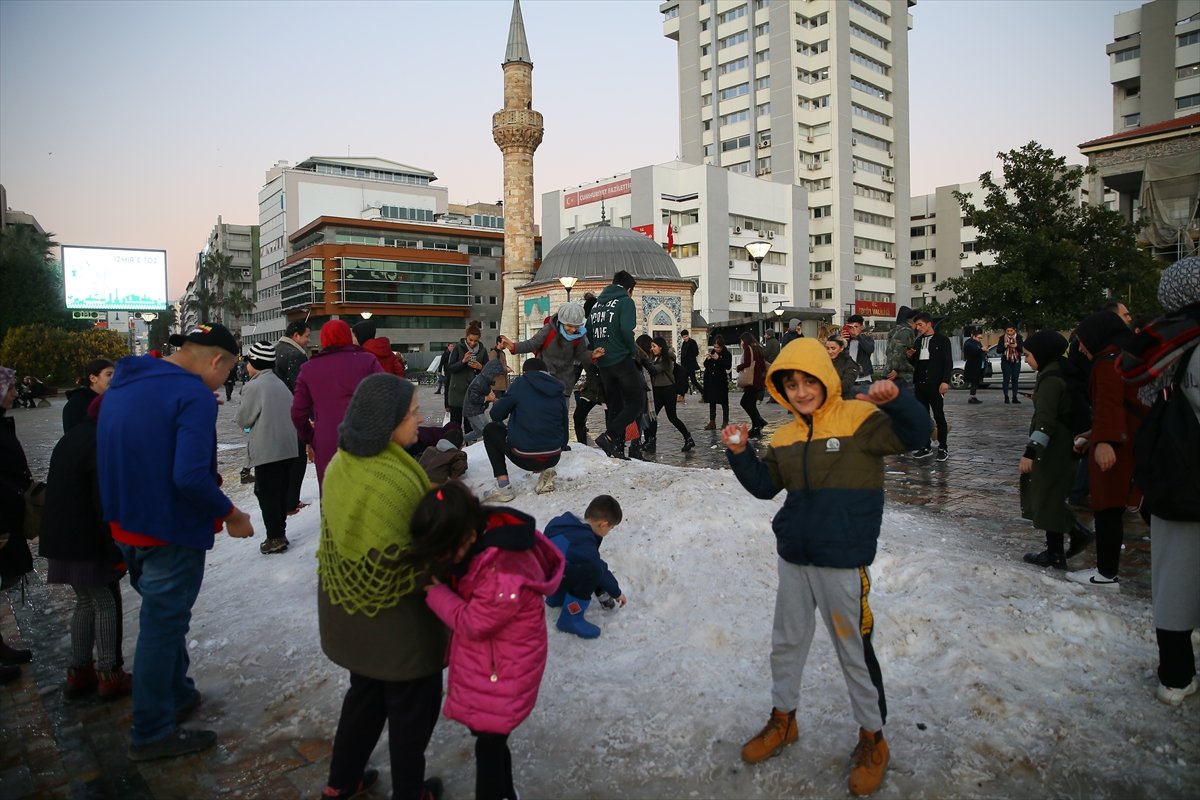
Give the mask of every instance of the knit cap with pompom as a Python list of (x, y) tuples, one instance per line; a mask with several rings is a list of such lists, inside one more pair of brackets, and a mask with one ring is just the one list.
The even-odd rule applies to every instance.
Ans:
[(391, 374), (376, 374), (368, 377), (359, 384), (352, 398), (342, 422), (338, 427), (338, 447), (358, 457), (372, 457), (383, 451), (391, 440), (392, 433), (409, 412), (414, 392), (413, 383)]

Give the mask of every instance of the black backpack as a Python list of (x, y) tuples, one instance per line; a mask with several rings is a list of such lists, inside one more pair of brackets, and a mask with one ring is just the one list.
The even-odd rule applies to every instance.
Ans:
[(1133, 480), (1144, 496), (1146, 510), (1164, 520), (1192, 522), (1200, 521), (1200, 494), (1195, 489), (1200, 486), (1200, 424), (1187, 398), (1179, 389), (1195, 350), (1181, 354), (1172, 383), (1155, 402), (1146, 416), (1136, 436), (1134, 444), (1135, 466)]

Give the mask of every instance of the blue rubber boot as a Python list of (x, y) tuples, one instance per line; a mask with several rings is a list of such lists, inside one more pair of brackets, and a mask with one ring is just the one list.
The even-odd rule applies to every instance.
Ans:
[(563, 605), (566, 594), (565, 588), (561, 588), (545, 598), (546, 605), (552, 608), (558, 608)]
[(589, 600), (581, 600), (566, 593), (560, 617), (557, 622), (557, 629), (587, 639), (599, 638), (601, 632), (600, 628), (586, 621), (584, 614), (589, 604)]

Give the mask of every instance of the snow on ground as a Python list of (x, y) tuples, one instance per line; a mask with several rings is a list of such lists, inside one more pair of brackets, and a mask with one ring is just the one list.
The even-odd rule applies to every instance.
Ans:
[[(730, 472), (607, 460), (595, 449), (577, 447), (560, 466), (557, 493), (534, 495), (534, 476), (514, 470), (518, 506), (544, 523), (565, 510), (581, 512), (593, 496), (609, 492), (621, 501), (626, 518), (601, 548), (630, 599), (626, 609), (606, 613), (594, 604), (587, 616), (603, 628), (602, 638), (589, 642), (556, 631), (549, 610), (550, 656), (537, 709), (511, 738), (518, 787), (525, 797), (738, 797), (843, 796), (857, 729), (828, 633), (820, 625), (806, 670), (798, 717), (801, 740), (767, 763), (749, 767), (739, 760), (740, 746), (764, 724), (770, 709), (769, 642), (777, 576), (770, 518), (782, 500), (758, 501), (742, 490)], [(1200, 696), (1172, 709), (1154, 700), (1156, 649), (1147, 601), (1097, 594), (986, 549), (966, 523), (904, 506), (890, 506), (885, 517), (871, 600), (876, 622), (875, 644), (886, 684), (891, 765), (880, 796), (1195, 796), (1200, 786)], [(266, 558), (257, 551), (262, 540), (219, 539), (210, 556), (190, 635), (193, 674), (206, 699), (200, 721), (226, 736), (284, 741), (333, 735), (347, 677), (322, 655), (317, 627), (315, 557), (320, 517), (315, 504), (289, 520), (290, 552)], [(428, 750), (429, 773), (444, 776), (450, 799), (473, 796), (473, 739), (460, 724), (442, 719)], [(483, 493), (494, 485), (481, 443), (469, 449), (468, 484)], [(136, 636), (136, 598), (127, 588), (127, 642)], [(261, 524), (249, 487), (239, 487), (237, 501)], [(316, 478), (311, 469), (303, 496), (316, 498)], [(388, 773), (383, 742), (372, 761)]]

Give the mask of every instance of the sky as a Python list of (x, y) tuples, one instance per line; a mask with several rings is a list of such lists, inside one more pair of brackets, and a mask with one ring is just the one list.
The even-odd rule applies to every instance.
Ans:
[[(502, 195), (501, 156), (491, 137), (491, 114), (502, 107), (502, 70), (511, 5), (507, 0), (412, 2), (27, 2), (0, 0), (0, 176), (11, 208), (30, 213), (63, 244), (167, 249), (171, 298), (181, 295), (215, 221), (257, 225), (257, 196), (267, 169), (282, 158), (294, 164), (312, 155), (376, 156), (432, 170), (454, 203), (493, 202)], [(1080, 164), (1077, 144), (1113, 132), (1107, 56), (1114, 14), (1141, 5), (1135, 0), (1024, 2), (1017, 0), (919, 0), (910, 37), (912, 194), (930, 193), (939, 185), (972, 181), (1000, 164), (995, 155), (1035, 140)], [(535, 158), (535, 192), (539, 195), (678, 157), (677, 45), (664, 37), (656, 0), (527, 0), (522, 5), (534, 69), (534, 108), (543, 113), (547, 132)]]

